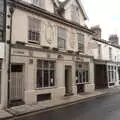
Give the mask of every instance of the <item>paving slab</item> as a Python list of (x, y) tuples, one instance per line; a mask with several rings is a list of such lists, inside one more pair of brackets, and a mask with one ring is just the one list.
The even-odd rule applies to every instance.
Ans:
[(59, 100), (55, 100), (40, 102), (38, 104), (32, 105), (24, 105), (13, 107), (6, 110), (11, 113), (15, 116), (23, 115), (25, 114), (34, 112), (39, 111), (45, 110), (60, 106), (65, 105), (69, 105), (67, 104), (71, 105), (69, 104), (79, 101), (77, 102), (84, 100), (94, 97), (99, 96), (107, 93), (104, 91), (95, 91), (97, 92), (87, 93), (82, 94), (78, 95), (75, 95), (67, 97), (63, 97), (63, 98)]
[(13, 115), (7, 112), (8, 111), (0, 110), (0, 120), (7, 118), (14, 116)]

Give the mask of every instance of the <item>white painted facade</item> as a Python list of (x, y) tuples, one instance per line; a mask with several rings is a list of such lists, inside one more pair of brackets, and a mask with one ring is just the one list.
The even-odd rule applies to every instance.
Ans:
[[(109, 83), (113, 82), (115, 83), (114, 85), (118, 86), (120, 84), (119, 80), (120, 82), (120, 79), (119, 74), (120, 74), (118, 70), (120, 65), (120, 48), (119, 46), (115, 46), (108, 43), (107, 41), (103, 40), (97, 40), (93, 39), (93, 40), (87, 43), (88, 53), (89, 55), (93, 55), (95, 60), (100, 62), (96, 63), (99, 64), (105, 64), (107, 67), (107, 75), (108, 87), (112, 87), (108, 85), (110, 84)], [(114, 75), (113, 77), (109, 75), (109, 66), (112, 67), (113, 67)], [(109, 80), (110, 79), (113, 81), (109, 82)]]
[[(99, 59), (104, 60), (116, 62), (120, 62), (120, 48), (118, 48), (109, 44), (102, 42), (102, 39), (100, 43), (100, 41), (96, 41), (95, 40), (91, 41), (95, 43), (92, 43), (95, 45), (91, 47), (95, 47), (90, 49), (92, 49), (90, 54), (94, 56), (95, 59)], [(98, 49), (98, 45), (101, 45), (101, 58), (99, 58), (99, 53), (98, 55), (99, 50)], [(109, 52), (109, 48), (113, 49), (112, 50), (112, 59), (110, 59)]]

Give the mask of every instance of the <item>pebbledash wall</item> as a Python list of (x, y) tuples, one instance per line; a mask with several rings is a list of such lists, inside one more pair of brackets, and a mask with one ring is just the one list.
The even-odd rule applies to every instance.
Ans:
[[(63, 99), (65, 94), (65, 67), (71, 68), (71, 77), (69, 82), (68, 83), (69, 89), (73, 94), (77, 94), (76, 73), (76, 63), (78, 63), (82, 65), (87, 64), (88, 64), (88, 80), (84, 85), (84, 92), (90, 92), (94, 91), (94, 68), (93, 57), (86, 54), (86, 44), (84, 49), (84, 53), (79, 53), (78, 55), (78, 48), (77, 33), (82, 33), (85, 37), (84, 42), (91, 40), (92, 36), (92, 31), (88, 30), (88, 29), (81, 26), (82, 30), (81, 31), (79, 26), (78, 29), (72, 26), (76, 25), (71, 23), (71, 26), (70, 28), (70, 23), (65, 25), (63, 21), (60, 24), (59, 18), (55, 17), (56, 20), (51, 20), (54, 18), (52, 17), (51, 16), (47, 14), (49, 17), (49, 19), (42, 16), (40, 12), (36, 10), (36, 13), (28, 12), (28, 8), (32, 10), (34, 8), (27, 4), (24, 4), (24, 9), (21, 7), (17, 7), (23, 5), (23, 3), (16, 2), (15, 4), (16, 4), (15, 10), (13, 15), (12, 34), (12, 45), (11, 60), (11, 64), (14, 65), (23, 65), (23, 95), (21, 99), (26, 103), (24, 104), (33, 104), (37, 102), (37, 96), (40, 95), (45, 94), (49, 94), (50, 92), (52, 99), (50, 100), (59, 99)], [(55, 64), (55, 71), (54, 86), (41, 88), (37, 87), (37, 66), (38, 68), (37, 62), (38, 60), (49, 61), (53, 61)], [(40, 44), (38, 44), (30, 43), (28, 39), (28, 17), (33, 17), (38, 19), (41, 21)], [(57, 40), (57, 26), (65, 28), (67, 30), (67, 34), (66, 49), (64, 50), (60, 50), (56, 47), (58, 47)], [(50, 35), (48, 30), (46, 29), (50, 26), (49, 25), (53, 27), (50, 29), (54, 31)], [(11, 86), (9, 91), (11, 91), (9, 96), (11, 96), (17, 94), (18, 93), (12, 93), (12, 91), (13, 87)], [(7, 19), (7, 24), (9, 24), (11, 20)], [(7, 31), (7, 38), (9, 38), (9, 31)], [(72, 33), (73, 36), (71, 36), (71, 31)], [(9, 5), (8, 8), (9, 9)]]

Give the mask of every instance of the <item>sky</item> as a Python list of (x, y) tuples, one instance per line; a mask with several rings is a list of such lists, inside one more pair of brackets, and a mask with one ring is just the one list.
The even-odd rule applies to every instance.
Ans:
[(84, 7), (89, 19), (87, 22), (88, 27), (96, 25), (100, 25), (100, 26), (102, 30), (102, 37), (103, 39), (108, 40), (109, 35), (112, 34), (117, 34), (119, 37), (120, 39), (120, 0), (81, 0), (84, 6)]

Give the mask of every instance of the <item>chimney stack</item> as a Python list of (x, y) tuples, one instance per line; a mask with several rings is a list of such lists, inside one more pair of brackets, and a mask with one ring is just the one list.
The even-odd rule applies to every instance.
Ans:
[(119, 45), (119, 39), (117, 35), (118, 34), (111, 34), (109, 37), (109, 43), (110, 43), (114, 45)]
[(97, 25), (92, 27), (91, 26), (91, 30), (94, 32), (93, 36), (97, 39), (101, 40), (101, 29), (99, 25)]

